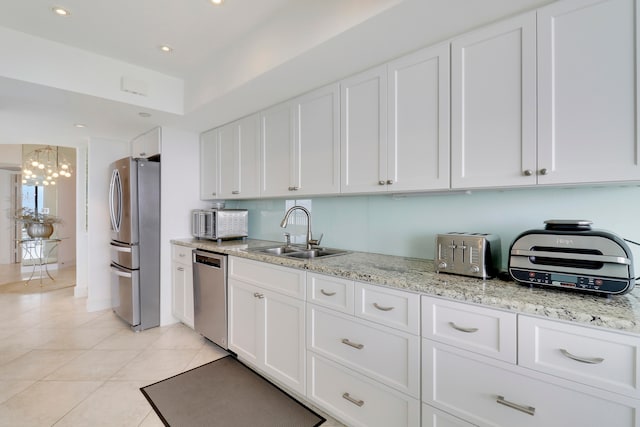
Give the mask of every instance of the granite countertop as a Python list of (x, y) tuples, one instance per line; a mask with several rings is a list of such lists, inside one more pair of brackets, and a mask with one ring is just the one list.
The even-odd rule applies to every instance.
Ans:
[(559, 290), (535, 288), (497, 279), (485, 280), (461, 276), (435, 273), (432, 260), (359, 252), (350, 252), (344, 255), (317, 259), (305, 260), (274, 256), (251, 250), (261, 247), (275, 246), (283, 242), (278, 242), (248, 239), (219, 242), (193, 239), (175, 239), (171, 243), (245, 258), (375, 284), (492, 307), (568, 321), (633, 333), (640, 333), (640, 285), (625, 295), (603, 297)]

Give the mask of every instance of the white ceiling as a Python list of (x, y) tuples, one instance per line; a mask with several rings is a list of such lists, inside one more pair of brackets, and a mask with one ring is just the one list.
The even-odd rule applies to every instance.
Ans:
[[(440, 40), (496, 18), (546, 3), (552, 0), (372, 0), (226, 0), (221, 7), (213, 7), (208, 0), (0, 0), (0, 24), (2, 55), (0, 62), (0, 143), (75, 145), (94, 137), (128, 140), (157, 125), (170, 126), (200, 132), (315, 87), (335, 80), (408, 51)], [(181, 105), (164, 108), (108, 86), (119, 80), (118, 67), (167, 82), (184, 86)], [(100, 84), (102, 76), (95, 64), (103, 64), (114, 69), (118, 79), (104, 80), (105, 91), (85, 90), (87, 80)], [(51, 10), (53, 6), (60, 6), (72, 11), (69, 17), (57, 17)], [(162, 54), (157, 47), (165, 43), (175, 49), (171, 54)], [(152, 113), (148, 119), (138, 116), (141, 111)], [(85, 123), (87, 128), (74, 128), (73, 123)], [(20, 41), (14, 47), (7, 39)], [(65, 68), (65, 60), (74, 66)]]

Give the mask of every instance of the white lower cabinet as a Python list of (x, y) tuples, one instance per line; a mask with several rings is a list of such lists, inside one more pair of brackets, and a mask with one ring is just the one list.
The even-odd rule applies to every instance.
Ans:
[(194, 301), (193, 278), (193, 272), (191, 254), (193, 249), (178, 245), (172, 245), (172, 314), (179, 320), (188, 326), (194, 328)]
[(376, 427), (403, 426), (418, 426), (420, 422), (420, 400), (410, 397), (328, 359), (309, 352), (308, 357), (308, 382), (307, 397), (330, 413), (350, 426)]
[(307, 323), (308, 327), (307, 340), (308, 349), (384, 383), (400, 391), (416, 398), (420, 398), (420, 337), (338, 313), (310, 304), (307, 309), (308, 316)]
[(536, 374), (526, 369), (429, 340), (423, 339), (423, 397), (424, 402), (480, 426), (532, 427), (599, 426), (636, 427), (640, 425), (640, 402), (630, 398), (590, 387), (583, 386), (546, 375)]
[[(305, 301), (268, 289), (269, 283), (265, 283), (265, 287), (255, 285), (234, 277), (231, 268), (228, 285), (229, 335), (229, 349), (237, 354), (240, 359), (269, 375), (282, 384), (303, 395), (305, 391)], [(283, 272), (286, 276), (287, 270), (297, 271), (293, 269), (285, 269), (274, 267), (271, 278), (277, 281), (278, 272)], [(249, 262), (268, 269), (269, 265), (264, 263)]]
[(459, 418), (453, 416), (445, 412), (423, 403), (422, 406), (422, 427), (473, 427), (473, 425)]

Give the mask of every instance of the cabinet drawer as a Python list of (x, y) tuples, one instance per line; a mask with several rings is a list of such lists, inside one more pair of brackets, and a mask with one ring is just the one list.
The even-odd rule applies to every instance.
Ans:
[(180, 263), (187, 264), (192, 264), (192, 253), (193, 249), (189, 247), (174, 244), (172, 247), (172, 260)]
[(623, 393), (636, 398), (640, 398), (640, 392), (638, 387), (640, 372), (639, 354), (640, 350), (640, 339), (636, 336), (631, 336), (526, 316), (518, 316), (519, 365), (615, 392)]
[(640, 422), (639, 416), (640, 401), (623, 396), (583, 386), (572, 388), (570, 382), (557, 379), (548, 382), (523, 373), (527, 370), (509, 364), (428, 340), (423, 339), (423, 382), (426, 386), (423, 390), (423, 399), (426, 403), (478, 425), (487, 426), (516, 426), (520, 427), (563, 426), (600, 426), (637, 427)]
[(273, 290), (280, 293), (302, 299), (305, 297), (305, 272), (300, 270), (277, 266), (261, 262), (235, 257), (229, 257), (228, 264), (228, 277), (232, 278)]
[(492, 309), (435, 298), (423, 296), (422, 305), (422, 334), (426, 338), (452, 345), (512, 363), (516, 364), (516, 314)]
[(356, 282), (355, 285), (355, 315), (362, 318), (418, 335), (420, 334), (420, 296), (417, 294)]
[(307, 348), (364, 374), (419, 399), (420, 385), (420, 337), (368, 322), (308, 304), (307, 310), (308, 318)]
[(473, 425), (456, 417), (452, 416), (429, 405), (422, 403), (422, 427), (473, 427)]
[(309, 352), (308, 357), (308, 366), (307, 397), (350, 426), (376, 427), (405, 426), (417, 426), (420, 422), (420, 405), (419, 401), (385, 386), (367, 377), (354, 372), (336, 363)]
[(350, 314), (354, 313), (354, 281), (313, 273), (307, 273), (307, 301), (319, 305)]

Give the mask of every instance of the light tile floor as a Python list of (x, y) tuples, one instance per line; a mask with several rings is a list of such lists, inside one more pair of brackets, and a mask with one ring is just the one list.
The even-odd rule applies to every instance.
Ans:
[[(73, 287), (55, 291), (28, 295), (0, 293), (0, 426), (14, 427), (45, 426), (132, 426), (149, 427), (162, 426), (162, 423), (141, 393), (139, 388), (217, 359), (225, 355), (224, 351), (184, 325), (178, 324), (134, 332), (109, 310), (89, 313), (85, 309), (86, 299), (73, 297)], [(337, 421), (329, 420), (324, 427), (342, 426)]]

